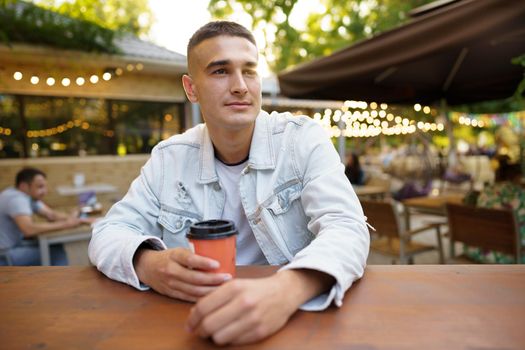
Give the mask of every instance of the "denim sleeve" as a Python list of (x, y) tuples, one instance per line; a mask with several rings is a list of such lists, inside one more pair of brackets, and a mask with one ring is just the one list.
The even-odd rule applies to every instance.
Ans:
[(140, 284), (133, 265), (133, 258), (137, 248), (144, 242), (148, 242), (155, 250), (167, 249), (161, 238), (161, 229), (157, 223), (160, 207), (158, 195), (162, 186), (159, 180), (162, 169), (162, 156), (159, 151), (154, 150), (151, 157), (141, 170), (141, 174), (133, 182), (129, 190), (122, 200), (117, 203), (110, 209), (105, 218), (95, 224), (88, 250), (90, 260), (100, 271), (110, 278), (133, 286), (139, 289), (145, 289), (145, 286)]
[(310, 269), (323, 272), (332, 276), (336, 282), (328, 292), (314, 298), (303, 305), (300, 309), (313, 311), (326, 309), (332, 302), (337, 306), (341, 306), (345, 292), (349, 289), (352, 283), (363, 276), (369, 249), (370, 239), (365, 217), (357, 196), (354, 191), (344, 173), (344, 167), (328, 136), (322, 128), (314, 122), (306, 122), (297, 136), (294, 149), (297, 155), (297, 167), (303, 180), (303, 190), (301, 196), (301, 201), (306, 215), (309, 219), (308, 228), (316, 237), (309, 245), (295, 255), (292, 261), (281, 269)]

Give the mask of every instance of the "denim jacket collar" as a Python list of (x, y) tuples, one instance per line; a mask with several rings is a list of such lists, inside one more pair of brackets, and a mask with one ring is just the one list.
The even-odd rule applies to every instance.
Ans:
[[(251, 143), (248, 164), (251, 168), (258, 169), (274, 169), (276, 164), (271, 134), (271, 127), (268, 113), (261, 110), (257, 118)], [(199, 175), (198, 182), (202, 184), (212, 183), (218, 181), (218, 177), (215, 169), (214, 150), (213, 144), (210, 138), (207, 127), (205, 125), (201, 137), (201, 145), (199, 157)]]

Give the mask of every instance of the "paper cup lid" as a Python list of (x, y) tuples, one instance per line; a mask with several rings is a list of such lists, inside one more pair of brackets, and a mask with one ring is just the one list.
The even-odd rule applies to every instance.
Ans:
[(197, 222), (191, 225), (186, 237), (190, 239), (219, 239), (228, 237), (234, 235), (238, 234), (234, 222), (229, 220), (207, 220), (203, 221)]

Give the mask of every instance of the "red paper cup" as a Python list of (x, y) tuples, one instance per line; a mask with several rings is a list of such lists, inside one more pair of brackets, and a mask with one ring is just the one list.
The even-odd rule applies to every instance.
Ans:
[(195, 223), (190, 226), (190, 230), (186, 236), (189, 240), (195, 254), (213, 259), (220, 263), (220, 267), (213, 272), (228, 273), (233, 277), (235, 276), (236, 240), (237, 231), (233, 221), (225, 220), (208, 220)]

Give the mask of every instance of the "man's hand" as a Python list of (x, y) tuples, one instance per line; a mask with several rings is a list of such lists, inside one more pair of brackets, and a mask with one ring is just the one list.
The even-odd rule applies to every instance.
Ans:
[(217, 261), (204, 257), (193, 254), (189, 250), (181, 248), (175, 248), (161, 251), (157, 251), (149, 249), (139, 249), (134, 258), (134, 266), (140, 281), (146, 284), (159, 293), (175, 298), (187, 301), (194, 302), (199, 298), (210, 293), (223, 283), (233, 277), (229, 274), (205, 272), (218, 268), (219, 264)]
[(276, 332), (285, 325), (290, 316), (306, 301), (327, 289), (333, 284), (333, 277), (313, 270), (284, 270), (270, 277), (258, 279), (238, 279), (231, 281), (220, 287), (214, 292), (199, 300), (196, 306), (192, 308), (187, 323), (188, 331), (193, 332), (204, 338), (211, 337), (214, 342), (219, 345), (232, 344), (238, 345), (256, 342)]

